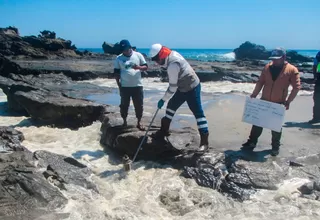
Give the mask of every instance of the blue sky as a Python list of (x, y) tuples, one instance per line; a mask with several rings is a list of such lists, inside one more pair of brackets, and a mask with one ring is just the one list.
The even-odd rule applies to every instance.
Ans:
[(320, 7), (319, 0), (270, 0), (266, 1), (254, 0), (165, 0), (158, 1), (144, 0), (17, 0), (0, 0), (0, 27), (13, 25), (19, 28), (21, 35), (36, 35), (42, 30), (46, 29), (55, 31), (59, 37), (71, 40), (79, 47), (101, 47), (103, 41), (114, 43), (124, 38), (140, 48), (146, 48), (155, 43), (161, 43), (170, 47), (177, 48), (235, 48), (247, 40), (263, 45), (269, 48), (280, 46), (290, 49), (320, 49), (320, 38), (319, 15)]

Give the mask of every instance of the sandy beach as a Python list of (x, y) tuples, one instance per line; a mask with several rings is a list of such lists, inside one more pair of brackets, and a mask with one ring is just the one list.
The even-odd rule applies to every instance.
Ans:
[[(226, 150), (238, 150), (247, 139), (250, 133), (251, 125), (241, 122), (245, 100), (245, 96), (241, 95), (223, 95), (218, 101), (206, 109), (206, 113), (209, 123), (211, 135), (210, 140), (213, 147), (223, 151)], [(306, 123), (311, 118), (313, 102), (311, 96), (298, 96), (291, 105), (289, 110), (286, 113), (283, 131), (281, 151), (279, 157), (301, 156), (319, 153), (319, 133), (320, 125), (315, 125), (311, 126)], [(262, 151), (271, 148), (271, 131), (268, 129), (264, 129), (264, 131), (260, 138), (258, 145), (255, 151)]]

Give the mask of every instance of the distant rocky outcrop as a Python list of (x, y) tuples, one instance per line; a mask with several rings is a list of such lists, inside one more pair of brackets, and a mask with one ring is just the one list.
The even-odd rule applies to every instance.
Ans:
[(269, 56), (270, 58), (270, 52), (268, 52), (264, 46), (255, 44), (248, 41), (239, 46), (239, 48), (234, 49), (234, 52), (236, 56), (236, 59), (257, 59), (264, 60), (268, 59)]
[(117, 55), (121, 54), (122, 52), (120, 49), (120, 44), (118, 43), (114, 44), (110, 44), (105, 42), (102, 45), (102, 46), (104, 53), (108, 54), (112, 54)]
[(287, 51), (286, 57), (287, 55), (287, 60), (292, 63), (298, 63), (311, 62), (314, 60), (310, 57), (304, 56), (300, 54), (299, 55), (297, 51), (289, 50), (291, 51)]
[(56, 38), (56, 33), (53, 31), (45, 30), (40, 32), (39, 36), (20, 36), (17, 27), (10, 27), (6, 28), (0, 28), (0, 54), (5, 55), (3, 56), (17, 57), (21, 56), (26, 58), (43, 59), (47, 59), (72, 58), (80, 58), (84, 56), (88, 57), (92, 55), (92, 53), (85, 53), (77, 50), (76, 46), (71, 44), (73, 43), (69, 40), (67, 40), (60, 38)]
[(41, 48), (45, 50), (46, 51), (56, 51), (64, 49), (70, 50), (74, 50), (77, 49), (74, 45), (70, 45), (73, 43), (69, 40), (65, 40), (61, 38), (56, 39), (40, 37), (41, 38), (34, 36), (25, 36), (27, 37), (22, 37), (22, 40), (30, 44), (32, 47), (37, 48)]
[[(238, 48), (234, 49), (234, 51), (237, 60), (251, 59), (258, 60), (266, 60), (270, 57), (271, 53), (271, 51), (267, 50), (264, 46), (255, 44), (248, 41), (244, 42), (246, 43), (241, 44)], [(295, 51), (287, 51), (287, 60), (292, 63), (312, 62), (313, 59), (311, 57), (307, 57), (299, 54)]]
[(44, 30), (45, 31), (40, 31), (40, 35), (38, 35), (39, 38), (54, 39), (56, 39), (56, 33), (54, 31)]

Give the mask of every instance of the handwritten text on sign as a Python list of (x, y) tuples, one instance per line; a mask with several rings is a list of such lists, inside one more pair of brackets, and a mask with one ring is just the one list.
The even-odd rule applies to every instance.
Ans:
[(248, 97), (247, 96), (243, 114), (242, 121), (250, 124), (265, 128), (275, 131), (280, 132), (283, 124), (285, 113), (285, 108), (283, 105), (270, 102), (258, 99)]

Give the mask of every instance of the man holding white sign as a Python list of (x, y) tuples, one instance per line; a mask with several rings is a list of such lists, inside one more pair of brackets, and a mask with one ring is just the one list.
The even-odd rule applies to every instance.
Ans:
[[(288, 110), (292, 101), (293, 101), (301, 87), (300, 82), (300, 77), (298, 69), (294, 66), (290, 64), (286, 61), (286, 53), (285, 49), (281, 48), (277, 48), (272, 51), (270, 59), (273, 61), (266, 65), (262, 71), (258, 81), (253, 92), (250, 97), (255, 99), (262, 89), (262, 94), (261, 99), (267, 101), (280, 104), (283, 104), (286, 108)], [(263, 128), (255, 125), (253, 125), (251, 131), (248, 141), (242, 145), (242, 150), (253, 150), (256, 146), (258, 139), (262, 133)], [(271, 155), (276, 157), (279, 153), (281, 136), (281, 129), (280, 132), (272, 131), (272, 150)], [(291, 84), (292, 90), (288, 98), (288, 89)]]

